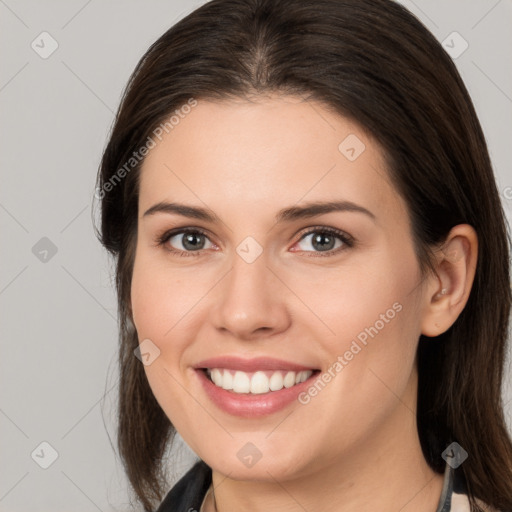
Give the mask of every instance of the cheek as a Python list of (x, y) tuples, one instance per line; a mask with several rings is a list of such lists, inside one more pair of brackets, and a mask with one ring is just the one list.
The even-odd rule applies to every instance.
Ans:
[(165, 395), (172, 391), (168, 381), (171, 377), (166, 371), (174, 373), (179, 364), (180, 352), (179, 345), (170, 351), (166, 349), (174, 333), (173, 328), (179, 320), (179, 313), (177, 305), (181, 304), (177, 296), (178, 290), (164, 273), (142, 255), (136, 255), (131, 286), (131, 300), (134, 323), (140, 344), (146, 343), (152, 350), (154, 361), (144, 366), (148, 380), (157, 400), (163, 405), (160, 401), (165, 387)]
[(145, 337), (153, 340), (161, 350), (172, 340), (174, 354), (180, 355), (180, 341), (181, 337), (176, 335), (178, 331), (183, 331), (186, 327), (190, 312), (204, 293), (204, 289), (199, 289), (196, 283), (200, 282), (199, 278), (191, 275), (189, 280), (183, 273), (178, 273), (167, 268), (160, 262), (152, 261), (142, 253), (135, 261), (131, 289), (131, 297), (134, 322), (141, 342)]
[[(361, 424), (375, 421), (397, 404), (397, 396), (403, 396), (413, 373), (416, 348), (420, 330), (419, 323), (419, 310), (417, 305), (419, 276), (416, 260), (412, 252), (400, 258), (390, 252), (388, 257), (373, 258), (373, 265), (366, 263), (358, 268), (340, 271), (338, 277), (318, 282), (318, 289), (323, 293), (307, 295), (312, 299), (309, 305), (329, 328), (331, 333), (318, 338), (327, 356), (325, 371), (330, 369), (331, 383), (327, 384), (330, 392), (320, 392), (325, 397), (314, 402), (315, 413), (327, 423), (334, 411), (343, 403), (344, 411), (339, 412), (345, 423)], [(323, 407), (322, 400), (330, 403), (332, 407)], [(351, 411), (350, 417), (345, 416), (346, 409)], [(374, 416), (367, 415), (370, 410), (375, 412)]]
[(352, 340), (357, 339), (364, 345), (365, 341), (388, 338), (388, 345), (405, 341), (405, 338), (397, 333), (415, 320), (417, 313), (414, 304), (419, 278), (415, 257), (396, 259), (393, 253), (372, 254), (364, 259), (354, 260), (355, 263), (327, 271), (323, 269), (313, 275), (287, 275), (287, 280), (294, 283), (294, 291), (308, 308), (300, 321), (315, 329), (317, 341), (327, 346), (329, 352), (349, 349)]
[[(183, 385), (180, 365), (186, 346), (186, 338), (183, 334), (182, 328), (186, 330), (186, 313), (191, 307), (189, 294), (184, 294), (182, 285), (171, 272), (167, 272), (143, 256), (136, 258), (133, 272), (131, 290), (133, 317), (140, 344), (149, 339), (156, 348), (158, 355), (150, 364), (143, 366), (150, 387), (155, 398), (171, 422), (178, 431), (188, 432), (193, 424), (194, 417), (201, 417), (202, 410), (195, 410), (193, 401), (187, 402), (187, 395), (183, 393)], [(191, 447), (197, 449), (192, 438), (187, 441)]]
[(189, 351), (192, 345), (199, 325), (204, 324), (204, 308), (201, 307), (207, 291), (212, 286), (204, 273), (196, 270), (178, 271), (169, 268), (164, 261), (160, 261), (142, 251), (135, 258), (131, 289), (131, 299), (134, 322), (140, 344), (148, 339), (157, 347), (158, 355), (150, 365), (145, 365), (144, 369), (153, 393), (173, 424), (178, 428), (189, 418), (199, 417), (204, 411), (194, 409), (193, 403), (189, 399), (189, 395), (183, 391), (184, 387), (188, 389), (190, 384), (186, 363), (190, 361)]

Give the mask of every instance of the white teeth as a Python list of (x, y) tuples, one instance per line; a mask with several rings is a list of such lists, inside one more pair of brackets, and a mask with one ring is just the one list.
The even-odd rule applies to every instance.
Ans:
[(257, 371), (251, 379), (250, 392), (254, 394), (258, 394), (265, 393), (269, 391), (269, 380), (265, 373), (261, 371)]
[(224, 371), (222, 375), (222, 388), (226, 390), (230, 390), (233, 389), (233, 377), (231, 373), (229, 372)]
[(223, 379), (223, 375), (220, 369), (214, 369), (211, 371), (211, 375), (210, 375), (213, 382), (218, 386), (222, 386)]
[(283, 382), (284, 382), (284, 387), (289, 388), (295, 385), (296, 373), (294, 372), (289, 371), (286, 375)]
[(277, 391), (282, 389), (284, 384), (283, 383), (283, 377), (281, 373), (282, 372), (274, 372), (271, 377), (270, 380), (269, 385), (269, 389), (272, 391)]
[(297, 372), (295, 379), (295, 384), (299, 384), (297, 383), (303, 382), (308, 379), (312, 372), (308, 373), (307, 371), (300, 371), (302, 372)]
[(215, 369), (207, 369), (207, 373), (215, 385), (226, 390), (231, 390), (235, 393), (244, 394), (244, 393), (259, 394), (267, 393), (270, 391), (280, 391), (283, 387), (289, 388), (306, 380), (314, 373), (310, 370), (297, 372), (291, 371), (275, 371), (273, 372), (257, 371), (253, 373), (248, 373), (240, 371), (233, 371), (225, 369), (213, 368)]
[(240, 371), (236, 371), (233, 380), (233, 391), (237, 393), (250, 393), (250, 385), (251, 385), (249, 377), (246, 373)]

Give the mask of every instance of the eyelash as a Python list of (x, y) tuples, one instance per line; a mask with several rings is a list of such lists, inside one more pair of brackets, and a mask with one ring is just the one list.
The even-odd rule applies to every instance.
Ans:
[[(351, 248), (355, 246), (355, 240), (350, 236), (342, 231), (334, 228), (319, 226), (314, 226), (302, 234), (298, 241), (299, 242), (309, 235), (315, 233), (334, 235), (342, 241), (344, 246), (326, 251), (303, 251), (307, 253), (313, 252), (315, 255), (310, 255), (307, 257), (329, 257)], [(157, 236), (156, 245), (163, 247), (172, 237), (180, 234), (191, 233), (203, 235), (208, 238), (207, 233), (201, 229), (189, 227), (190, 228), (181, 228), (164, 232), (163, 234)], [(183, 251), (167, 247), (164, 249), (171, 253), (179, 255), (181, 257), (193, 257), (200, 256), (204, 250), (192, 251)]]

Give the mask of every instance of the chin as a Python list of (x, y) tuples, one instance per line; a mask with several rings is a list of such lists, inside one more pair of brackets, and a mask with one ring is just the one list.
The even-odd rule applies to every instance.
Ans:
[[(200, 456), (213, 470), (234, 480), (246, 480), (268, 482), (272, 482), (292, 479), (308, 473), (311, 467), (307, 460), (302, 456), (303, 452), (295, 447), (283, 445), (277, 446), (269, 441), (253, 442), (248, 440), (257, 436), (247, 436), (243, 439), (234, 441), (228, 445), (219, 446), (219, 450), (212, 453), (210, 446), (206, 448), (205, 453)], [(303, 447), (307, 440), (301, 440), (294, 443)], [(269, 434), (265, 433), (261, 437)]]

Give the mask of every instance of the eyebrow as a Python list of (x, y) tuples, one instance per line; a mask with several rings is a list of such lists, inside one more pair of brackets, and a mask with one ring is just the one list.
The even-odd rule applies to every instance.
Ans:
[[(364, 214), (375, 221), (376, 217), (371, 211), (355, 203), (348, 201), (330, 201), (328, 202), (311, 202), (301, 206), (293, 206), (280, 210), (275, 217), (275, 223), (292, 221), (316, 216), (333, 212), (355, 212)], [(212, 223), (220, 221), (219, 217), (210, 209), (169, 202), (159, 202), (148, 209), (143, 215), (144, 217), (160, 213), (175, 214)]]

